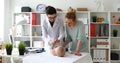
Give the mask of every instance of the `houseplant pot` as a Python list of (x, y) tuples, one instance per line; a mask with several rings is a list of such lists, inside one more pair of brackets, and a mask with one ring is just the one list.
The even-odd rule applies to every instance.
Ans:
[(13, 44), (8, 42), (4, 44), (6, 45), (5, 46), (7, 55), (11, 55), (12, 54)]
[(118, 31), (119, 30), (114, 29), (113, 32), (113, 37), (117, 37)]
[(20, 55), (24, 55), (26, 44), (24, 42), (20, 42), (18, 46), (19, 54)]
[(97, 20), (97, 16), (92, 16), (93, 23), (94, 22), (98, 21)]

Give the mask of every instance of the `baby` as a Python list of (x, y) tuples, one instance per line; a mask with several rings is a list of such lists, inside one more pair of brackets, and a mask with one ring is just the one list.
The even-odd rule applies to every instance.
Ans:
[[(65, 53), (65, 51), (63, 47), (62, 47), (60, 43), (54, 43), (56, 44), (51, 44), (51, 48), (50, 49), (51, 53), (55, 56), (62, 57), (64, 57)], [(54, 47), (54, 45), (57, 45), (57, 47)]]

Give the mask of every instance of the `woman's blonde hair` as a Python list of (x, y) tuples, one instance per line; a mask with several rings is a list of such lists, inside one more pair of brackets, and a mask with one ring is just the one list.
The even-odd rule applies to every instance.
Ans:
[(65, 18), (72, 19), (73, 21), (76, 20), (76, 10), (71, 8), (72, 9), (68, 9), (68, 11), (65, 16)]

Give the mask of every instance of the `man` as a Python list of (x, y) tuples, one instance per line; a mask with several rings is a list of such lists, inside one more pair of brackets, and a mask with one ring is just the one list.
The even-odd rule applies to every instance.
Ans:
[[(61, 20), (58, 16), (57, 18), (57, 13), (55, 8), (51, 6), (47, 6), (49, 7), (46, 7), (46, 11), (47, 19), (43, 20), (42, 23), (42, 28), (43, 40), (46, 41), (44, 42), (48, 44), (44, 46), (50, 46), (50, 50), (52, 54), (56, 56), (56, 55), (59, 56), (64, 56), (65, 52), (64, 54), (64, 50), (63, 47), (62, 47), (60, 42), (63, 40), (64, 34), (63, 26), (64, 26), (63, 20)], [(61, 54), (57, 54), (57, 53), (59, 49), (59, 53)]]

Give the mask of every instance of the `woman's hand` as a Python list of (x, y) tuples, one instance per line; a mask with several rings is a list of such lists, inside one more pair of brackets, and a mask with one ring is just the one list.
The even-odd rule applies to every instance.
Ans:
[(81, 56), (81, 53), (76, 51), (74, 54), (78, 56)]
[(74, 54), (78, 56), (81, 56), (80, 52), (80, 48), (82, 44), (81, 40), (80, 42), (79, 40), (78, 42), (75, 53)]

